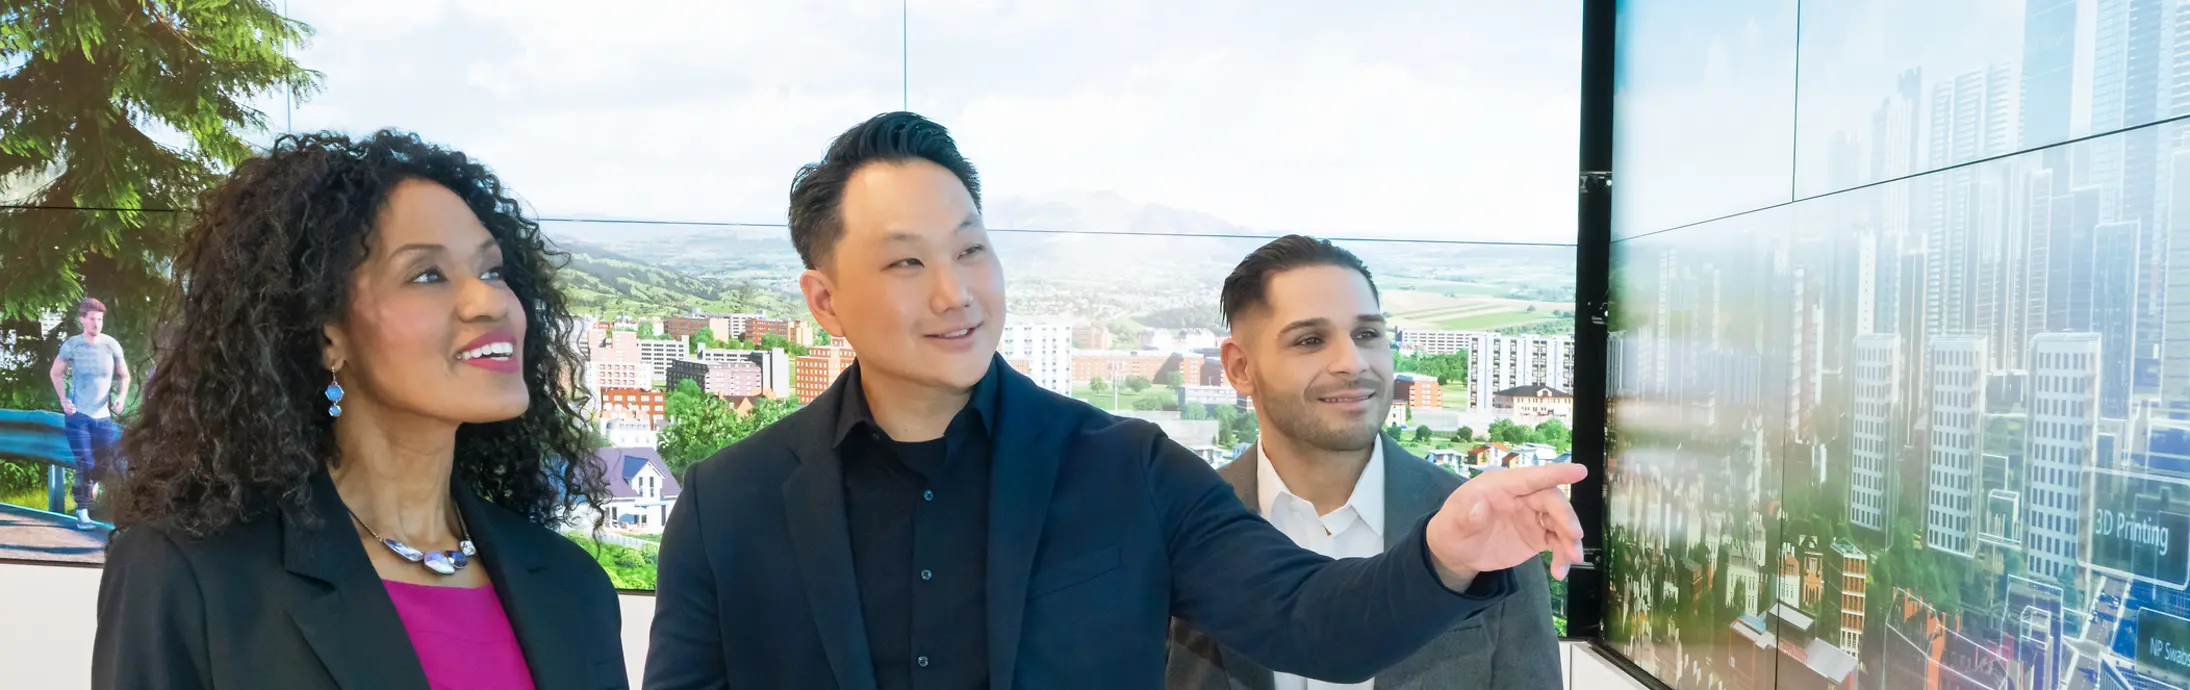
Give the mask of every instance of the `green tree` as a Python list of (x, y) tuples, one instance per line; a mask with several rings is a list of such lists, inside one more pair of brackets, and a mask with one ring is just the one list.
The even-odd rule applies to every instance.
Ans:
[(813, 345), (819, 347), (826, 347), (831, 345), (832, 341), (832, 336), (827, 332), (818, 328), (813, 329)]
[(1509, 419), (1502, 418), (1493, 421), (1489, 431), (1491, 441), (1502, 443), (1513, 444), (1529, 443), (1534, 431), (1529, 427), (1516, 423)]
[(760, 341), (758, 349), (762, 350), (783, 349), (792, 357), (806, 356), (811, 350), (806, 346), (791, 342), (788, 338), (778, 335), (763, 335)]
[(597, 542), (587, 536), (572, 534), (566, 536), (594, 557), (609, 576), (614, 586), (620, 589), (643, 590), (655, 590), (657, 585), (658, 551), (652, 548), (642, 550), (624, 546)]
[(1412, 355), (1398, 357), (1395, 361), (1395, 370), (1402, 372), (1415, 373), (1437, 377), (1440, 385), (1448, 385), (1458, 382), (1463, 382), (1467, 380), (1468, 352), (1462, 351), (1457, 353), (1428, 355)]
[(1177, 387), (1182, 384), (1183, 376), (1181, 371), (1177, 370), (1172, 370), (1158, 374), (1155, 382), (1159, 385), (1171, 387)]
[[(222, 2), (146, 2), (135, 0), (24, 0), (0, 8), (0, 194), (0, 254), (8, 264), (0, 273), (0, 341), (12, 349), (48, 356), (0, 359), (0, 407), (44, 407), (56, 404), (43, 364), (60, 345), (60, 333), (45, 332), (38, 320), (46, 311), (68, 312), (84, 295), (99, 298), (109, 306), (105, 331), (121, 341), (139, 375), (150, 370), (150, 333), (172, 279), (169, 262), (175, 254), (186, 215), (201, 191), (253, 152), (249, 139), (267, 131), (266, 114), (251, 105), (255, 99), (286, 94), (300, 101), (316, 93), (320, 74), (301, 68), (289, 55), (312, 31), (265, 0)], [(57, 213), (54, 208), (113, 209), (94, 213)]]
[(1135, 410), (1142, 411), (1158, 411), (1162, 409), (1163, 405), (1161, 401), (1155, 399), (1143, 397), (1135, 400), (1132, 405)]
[(1454, 441), (1461, 443), (1469, 443), (1474, 441), (1475, 437), (1475, 431), (1470, 426), (1461, 426), (1454, 434)]
[(691, 465), (708, 457), (736, 439), (740, 420), (736, 410), (720, 398), (705, 392), (692, 380), (686, 379), (668, 395), (664, 405), (669, 424), (658, 433), (657, 449), (673, 474), (681, 478)]
[(1188, 404), (1181, 407), (1179, 411), (1182, 420), (1204, 420), (1212, 418), (1209, 410), (1209, 406), (1202, 404)]
[(1571, 432), (1560, 420), (1553, 418), (1540, 423), (1530, 434), (1531, 442), (1551, 445), (1563, 452), (1567, 451), (1571, 446)]
[(655, 330), (650, 320), (639, 320), (637, 327), (637, 331), (639, 339), (645, 339), (649, 340), (658, 338)]
[(1090, 378), (1089, 385), (1090, 390), (1094, 392), (1106, 392), (1108, 389), (1108, 385), (1104, 379), (1100, 377)]
[(1425, 426), (1416, 427), (1414, 438), (1415, 443), (1427, 443), (1431, 441), (1433, 433), (1429, 427)]
[(1151, 383), (1148, 379), (1137, 375), (1133, 375), (1126, 378), (1124, 383), (1127, 390), (1137, 393), (1144, 391), (1151, 387)]

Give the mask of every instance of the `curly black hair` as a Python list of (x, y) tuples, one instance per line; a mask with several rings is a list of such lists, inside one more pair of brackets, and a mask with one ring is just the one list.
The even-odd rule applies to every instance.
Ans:
[(278, 508), (305, 505), (311, 476), (339, 460), (323, 390), (332, 375), (323, 362), (324, 327), (345, 314), (353, 273), (367, 257), (373, 222), (398, 183), (414, 179), (438, 183), (462, 198), (504, 250), (504, 280), (526, 308), (522, 374), (532, 402), (523, 416), (502, 422), (464, 425), (457, 432), (454, 481), (544, 527), (561, 523), (582, 503), (599, 513), (605, 475), (589, 458), (595, 449), (582, 413), (584, 394), (575, 377), (571, 314), (553, 278), (569, 257), (555, 249), (488, 168), (456, 151), (423, 142), (415, 135), (385, 129), (359, 141), (333, 132), (282, 136), (267, 153), (245, 162), (201, 198), (173, 267), (176, 290), (155, 343), (155, 366), (139, 408), (139, 418), (123, 435), (120, 451), (131, 463), (117, 491), (114, 521), (120, 529), (155, 520), (194, 537), (210, 535)]

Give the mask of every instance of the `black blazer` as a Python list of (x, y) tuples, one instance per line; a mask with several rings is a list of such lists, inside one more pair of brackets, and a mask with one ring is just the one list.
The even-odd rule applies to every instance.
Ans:
[[(110, 547), (98, 600), (98, 624), (93, 653), (93, 689), (282, 688), (427, 689), (421, 664), (390, 598), (349, 525), (349, 516), (325, 471), (314, 475), (308, 507), (276, 511), (198, 541), (151, 523), (119, 532)], [(594, 690), (629, 687), (622, 654), (618, 597), (602, 568), (578, 545), (460, 487), (453, 494), (482, 556), (474, 566), (487, 568), (539, 689)], [(309, 513), (322, 525), (318, 532), (305, 532), (298, 521)]]
[[(1516, 594), (1438, 638), (1408, 658), (1376, 674), (1377, 690), (1495, 689), (1500, 690), (1553, 689), (1564, 687), (1546, 569), (1540, 557), (1514, 570)], [(1270, 669), (1229, 650), (1183, 622), (1173, 624), (1167, 675), (1168, 690), (1268, 690), (1275, 685)], [(1407, 452), (1398, 442), (1382, 435), (1387, 525), (1397, 525), (1435, 511), (1464, 481), (1457, 475)], [(1219, 470), (1244, 505), (1259, 512), (1260, 448), (1252, 447)], [(1398, 547), (1399, 532), (1386, 529), (1386, 549)]]
[[(1244, 506), (1212, 468), (1145, 421), (1122, 419), (1039, 387), (996, 358), (988, 375), (1001, 378), (993, 452), (986, 609), (991, 687), (997, 690), (1161, 688), (1164, 678), (1167, 624), (1175, 614), (1216, 639), (1290, 673), (1340, 680), (1367, 678), (1515, 590), (1510, 572), (1485, 573), (1466, 594), (1444, 589), (1429, 562), (1421, 520), (1383, 557), (1334, 561), (1301, 548)], [(645, 688), (831, 688), (869, 690), (875, 687), (844, 510), (841, 461), (831, 445), (841, 395), (857, 383), (857, 363), (813, 403), (690, 469), (666, 529), (659, 569), (657, 605), (646, 668)]]

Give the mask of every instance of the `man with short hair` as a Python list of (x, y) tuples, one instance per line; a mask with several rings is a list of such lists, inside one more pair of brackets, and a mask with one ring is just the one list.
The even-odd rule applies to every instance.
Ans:
[(646, 688), (992, 688), (996, 690), (1157, 688), (1163, 682), (1166, 626), (1176, 616), (1277, 670), (1339, 680), (1367, 678), (1515, 592), (1513, 568), (1553, 549), (1564, 566), (1581, 561), (1581, 525), (1557, 490), (1586, 474), (1577, 466), (1528, 468), (1468, 482), (1434, 515), (1400, 527), (1399, 546), (1378, 557), (1335, 561), (1299, 547), (1245, 508), (1208, 464), (1145, 421), (1122, 419), (1042, 388), (997, 356), (1005, 315), (1003, 270), (980, 214), (978, 177), (943, 127), (911, 113), (888, 113), (851, 128), (793, 179), (790, 234), (805, 266), (799, 284), (815, 320), (856, 351), (856, 360), (813, 403), (690, 468), (663, 535)]
[(103, 480), (111, 462), (112, 447), (121, 435), (112, 415), (120, 413), (129, 389), (130, 375), (120, 342), (102, 331), (106, 308), (98, 299), (84, 298), (75, 311), (82, 333), (64, 340), (51, 370), (51, 379), (65, 416), (65, 432), (77, 466), (72, 487), (78, 529), (91, 529), (96, 526), (87, 510), (93, 499), (94, 482)]
[[(1394, 394), (1394, 361), (1389, 329), (1371, 273), (1355, 255), (1325, 240), (1290, 234), (1251, 252), (1222, 284), (1221, 309), (1233, 333), (1220, 347), (1226, 377), (1240, 394), (1253, 400), (1260, 440), (1218, 471), (1242, 501), (1300, 545), (1333, 558), (1370, 557), (1404, 545), (1399, 529), (1435, 511), (1464, 480), (1412, 454), (1379, 431)], [(1429, 643), (1419, 651), (1360, 684), (1336, 684), (1275, 672), (1181, 621), (1174, 623), (1166, 676), (1170, 690), (1229, 690), (1238, 687), (1276, 690), (1562, 688), (1548, 587), (1540, 561), (1532, 559), (1513, 570), (1517, 592)]]

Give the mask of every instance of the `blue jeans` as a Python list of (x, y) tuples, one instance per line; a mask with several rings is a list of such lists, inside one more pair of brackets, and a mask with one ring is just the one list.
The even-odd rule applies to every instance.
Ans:
[(66, 416), (65, 432), (76, 463), (72, 494), (78, 508), (88, 508), (91, 502), (91, 489), (94, 481), (103, 479), (105, 474), (113, 466), (113, 448), (120, 435), (119, 427), (109, 418), (100, 420), (80, 412)]

